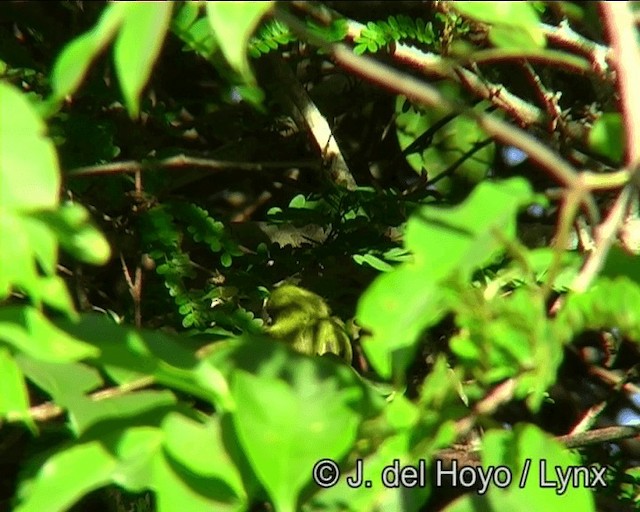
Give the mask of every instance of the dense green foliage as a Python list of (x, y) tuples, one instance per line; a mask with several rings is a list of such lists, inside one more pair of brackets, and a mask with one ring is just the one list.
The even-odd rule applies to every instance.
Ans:
[(623, 52), (616, 36), (636, 14), (631, 7), (562, 2), (308, 3), (239, 2), (87, 3), (5, 3), (0, 8), (0, 511), (40, 512), (68, 510), (338, 512), (640, 510), (640, 458), (633, 423), (638, 423), (640, 315), (639, 155), (631, 142), (640, 138), (640, 114), (625, 83), (636, 58)]

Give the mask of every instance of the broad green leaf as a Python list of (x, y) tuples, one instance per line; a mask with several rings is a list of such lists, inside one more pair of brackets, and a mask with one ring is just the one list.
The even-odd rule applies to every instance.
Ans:
[(55, 109), (58, 104), (77, 90), (85, 76), (91, 64), (106, 47), (114, 36), (120, 25), (127, 11), (131, 6), (125, 2), (117, 2), (106, 5), (98, 23), (89, 31), (70, 42), (59, 55), (54, 66), (51, 77), (51, 82), (53, 90), (52, 96), (48, 100), (51, 108)]
[(165, 453), (161, 453), (156, 459), (153, 470), (154, 474), (153, 478), (158, 512), (174, 512), (178, 510), (193, 512), (242, 512), (247, 510), (246, 504), (235, 502), (228, 503), (234, 497), (225, 486), (221, 486), (209, 479), (203, 478), (178, 464)]
[(13, 287), (18, 287), (29, 293), (37, 292), (40, 276), (33, 255), (33, 250), (29, 236), (29, 231), (25, 229), (23, 217), (0, 208), (0, 240), (11, 240), (11, 243), (3, 243), (0, 253), (0, 298), (6, 298)]
[(0, 346), (0, 418), (5, 418), (9, 417), (13, 420), (20, 419), (29, 425), (34, 428), (33, 421), (30, 416), (28, 411), (30, 405), (28, 391), (20, 368), (10, 352), (7, 348)]
[(565, 493), (559, 494), (552, 488), (541, 488), (541, 483), (557, 481), (557, 467), (567, 471), (573, 471), (582, 464), (580, 456), (570, 451), (534, 425), (522, 424), (516, 426), (512, 432), (504, 431), (491, 431), (484, 435), (482, 446), (482, 459), (483, 467), (504, 465), (513, 471), (514, 483), (520, 482), (526, 459), (531, 461), (530, 470), (522, 488), (516, 484), (502, 490), (492, 486), (487, 494), (495, 510), (530, 510), (533, 502), (541, 509), (551, 512), (555, 511), (578, 510), (587, 512), (595, 510), (592, 491), (585, 486), (577, 486), (569, 485)]
[[(179, 339), (159, 331), (137, 330), (133, 328), (115, 324), (105, 316), (86, 313), (78, 322), (60, 321), (59, 326), (76, 339), (84, 340), (101, 353), (98, 361), (110, 375), (113, 368), (117, 375), (124, 376), (129, 381), (145, 376), (153, 376), (157, 382), (188, 393), (211, 402), (222, 410), (232, 410), (233, 401), (225, 379), (219, 370), (208, 361), (198, 359), (191, 350), (178, 343)], [(125, 383), (119, 378), (118, 384)]]
[(527, 181), (521, 178), (513, 178), (499, 183), (491, 182), (483, 182), (476, 187), (463, 204), (450, 208), (441, 208), (433, 206), (425, 206), (412, 216), (407, 225), (405, 236), (406, 247), (414, 253), (415, 265), (423, 270), (426, 279), (433, 283), (450, 276), (454, 270), (463, 279), (468, 278), (473, 270), (489, 263), (503, 250), (503, 242), (501, 236), (512, 241), (516, 234), (516, 215), (520, 207), (530, 202), (533, 196), (531, 188)]
[(222, 52), (229, 63), (246, 81), (251, 83), (255, 82), (249, 65), (247, 51), (249, 39), (261, 19), (274, 5), (269, 1), (252, 2), (244, 1), (239, 2), (212, 2), (206, 4), (208, 20), (215, 34)]
[(98, 400), (94, 400), (82, 395), (67, 395), (57, 403), (68, 410), (70, 426), (77, 436), (81, 435), (94, 425), (107, 420), (134, 418), (136, 416), (149, 413), (166, 414), (177, 402), (173, 393), (168, 390), (160, 391), (143, 390)]
[[(500, 2), (480, 1), (476, 2), (464, 1), (452, 2), (453, 7), (459, 12), (464, 15), (495, 26), (500, 30), (502, 35), (497, 38), (498, 43), (503, 42), (508, 44), (505, 48), (522, 48), (522, 46), (512, 46), (513, 41), (523, 42), (521, 35), (516, 35), (515, 38), (505, 39), (508, 30), (519, 32), (527, 32), (531, 43), (539, 48), (545, 45), (545, 37), (539, 25), (539, 14), (530, 2), (520, 2), (510, 1)], [(529, 43), (523, 48), (529, 48)]]
[(106, 263), (111, 255), (110, 246), (102, 233), (91, 224), (88, 211), (78, 203), (61, 205), (57, 210), (36, 212), (31, 217), (44, 223), (56, 235), (61, 246), (77, 259), (92, 264), (98, 265)]
[(569, 341), (576, 335), (586, 330), (598, 330), (615, 327), (619, 329), (622, 335), (636, 342), (640, 342), (640, 286), (626, 276), (621, 276), (614, 279), (604, 278), (598, 278), (586, 292), (569, 294), (563, 307), (555, 318), (554, 326), (560, 330), (562, 339)]
[(172, 20), (172, 27), (174, 30), (183, 31), (188, 30), (193, 24), (197, 20), (200, 9), (198, 4), (194, 3), (185, 3), (178, 5)]
[(103, 384), (103, 380), (99, 373), (96, 369), (81, 363), (59, 363), (47, 362), (20, 354), (17, 354), (16, 360), (22, 371), (30, 381), (52, 397), (54, 401), (61, 404), (68, 403), (80, 395), (94, 390)]
[(278, 512), (296, 512), (299, 491), (310, 481), (314, 464), (324, 458), (339, 460), (353, 444), (360, 418), (351, 406), (358, 388), (339, 389), (337, 379), (320, 377), (312, 359), (302, 359), (293, 370), (297, 374), (296, 385), (292, 386), (279, 379), (269, 378), (265, 375), (255, 376), (243, 371), (237, 371), (232, 382), (232, 388), (237, 407), (233, 417), (237, 435), (254, 470), (272, 498)]
[[(412, 264), (406, 264), (395, 270), (379, 276), (361, 297), (358, 304), (357, 317), (360, 324), (372, 331), (372, 336), (364, 337), (361, 342), (368, 359), (377, 372), (384, 378), (390, 378), (394, 373), (403, 375), (403, 370), (412, 359), (415, 351), (415, 343), (422, 331), (440, 320), (445, 312), (443, 292), (424, 278), (424, 274)], [(422, 283), (419, 287), (415, 283)]]
[(97, 440), (64, 447), (46, 461), (34, 479), (23, 483), (19, 492), (21, 499), (14, 512), (24, 512), (63, 511), (67, 510), (81, 497), (91, 491), (108, 484), (112, 474), (118, 465), (114, 454), (101, 442)]
[(453, 306), (457, 313), (456, 322), (460, 332), (450, 340), (450, 348), (480, 383), (490, 385), (511, 377), (518, 377), (518, 384), (514, 393), (515, 398), (527, 398), (529, 406), (534, 410), (538, 409), (546, 391), (555, 381), (557, 369), (562, 361), (563, 342), (549, 323), (544, 302), (538, 293), (522, 286), (506, 296), (498, 296), (485, 300), (482, 290), (470, 290)]
[(0, 309), (0, 340), (11, 345), (17, 350), (36, 359), (52, 362), (70, 362), (89, 357), (95, 357), (99, 355), (99, 349), (83, 341), (76, 339), (57, 327), (36, 308), (28, 306), (8, 306)]
[(362, 484), (358, 486), (349, 486), (346, 480), (355, 481), (359, 478), (358, 467), (342, 468), (339, 480), (333, 485), (324, 489), (319, 488), (303, 508), (304, 512), (314, 512), (327, 511), (336, 512), (345, 510), (362, 512), (391, 511), (415, 512), (428, 495), (429, 491), (428, 487), (410, 489), (392, 488), (386, 487), (382, 484), (380, 476), (386, 467), (392, 464), (395, 459), (399, 460), (402, 465), (408, 464), (410, 460), (410, 453), (411, 436), (410, 431), (403, 431), (384, 440), (371, 455), (362, 459), (362, 465), (359, 472), (362, 477)]
[(116, 437), (118, 438), (114, 441), (107, 439), (106, 443), (117, 456), (118, 463), (112, 474), (112, 481), (131, 492), (139, 492), (153, 487), (155, 479), (155, 468), (158, 458), (161, 457), (164, 434), (162, 430), (154, 426), (142, 426), (138, 427), (129, 427)]
[(114, 45), (114, 60), (120, 84), (129, 114), (134, 118), (138, 116), (140, 95), (149, 78), (154, 64), (160, 52), (170, 21), (174, 2), (163, 2), (159, 3), (132, 3), (128, 5), (121, 27)]
[[(519, 424), (511, 431), (490, 431), (483, 436), (482, 451), (482, 467), (485, 472), (490, 468), (505, 468), (512, 477), (512, 482), (501, 489), (491, 481), (485, 494), (470, 493), (445, 508), (445, 512), (475, 512), (479, 510), (490, 512), (500, 512), (506, 510), (517, 512), (529, 512), (534, 504), (536, 510), (563, 512), (567, 510), (578, 510), (588, 512), (595, 512), (593, 490), (583, 483), (574, 486), (571, 480), (564, 492), (560, 492), (558, 471), (571, 475), (583, 465), (578, 455), (570, 451), (535, 426), (528, 424)], [(451, 485), (451, 476), (443, 474), (443, 485)]]
[(49, 227), (35, 219), (27, 215), (23, 215), (21, 219), (21, 229), (25, 231), (28, 239), (30, 248), (44, 274), (48, 276), (52, 276), (56, 274), (57, 270), (56, 266), (58, 258), (58, 245), (55, 234)]
[(162, 427), (165, 434), (165, 447), (168, 455), (178, 463), (186, 468), (199, 477), (209, 479), (212, 487), (218, 485), (227, 487), (236, 498), (229, 500), (244, 504), (248, 499), (239, 470), (224, 444), (222, 428), (219, 419), (215, 417), (203, 424), (176, 413), (171, 413), (165, 420)]
[[(493, 164), (495, 152), (495, 144), (491, 143), (474, 151), (475, 146), (489, 137), (475, 121), (463, 116), (456, 116), (441, 126), (437, 124), (449, 114), (438, 109), (404, 109), (406, 98), (399, 95), (396, 100), (396, 132), (401, 149), (408, 151), (406, 158), (410, 166), (419, 173), (426, 171), (431, 181), (447, 170), (448, 176), (440, 179), (432, 185), (442, 193), (467, 191), (469, 187), (485, 179)], [(459, 102), (463, 94), (457, 85), (450, 83), (438, 84), (439, 92), (452, 101)], [(428, 130), (432, 130), (432, 140), (420, 144), (417, 138), (426, 136)], [(473, 108), (482, 113), (490, 104), (481, 102)], [(448, 171), (455, 165), (453, 172)]]
[(410, 218), (405, 235), (405, 247), (413, 252), (414, 259), (379, 277), (362, 296), (358, 305), (357, 316), (360, 323), (372, 332), (372, 336), (364, 339), (362, 343), (366, 354), (376, 371), (386, 379), (395, 374), (402, 375), (402, 371), (412, 359), (416, 343), (421, 332), (441, 319), (446, 310), (447, 292), (441, 283), (455, 274), (460, 279), (468, 279), (473, 270), (492, 261), (504, 246), (499, 234), (508, 239), (515, 238), (515, 220), (519, 207), (531, 201), (531, 189), (526, 181), (516, 178), (500, 183), (484, 182), (477, 186), (465, 202), (453, 208), (424, 207)]
[(519, 26), (507, 25), (494, 25), (489, 32), (489, 39), (494, 46), (499, 48), (523, 50), (537, 50), (544, 45), (544, 37), (539, 37), (542, 33), (538, 31), (531, 31)]
[(217, 41), (214, 35), (210, 24), (208, 18), (200, 18), (189, 27), (185, 28), (178, 26), (173, 27), (174, 32), (192, 49), (205, 58), (211, 59), (218, 47)]
[(46, 136), (46, 128), (44, 123), (34, 110), (28, 100), (19, 90), (8, 84), (0, 82), (0, 208), (9, 212), (22, 212), (55, 207), (58, 202), (60, 179), (57, 155), (53, 144)]
[[(359, 468), (352, 459), (347, 468), (342, 468), (342, 474), (334, 486), (319, 490), (303, 507), (304, 512), (321, 511), (352, 511), (365, 512), (392, 511), (415, 512), (424, 509), (424, 504), (431, 492), (430, 477), (431, 479), (430, 460), (437, 449), (450, 445), (456, 437), (455, 428), (452, 421), (429, 426), (423, 425), (415, 425), (411, 418), (405, 425), (408, 428), (390, 432), (386, 425), (379, 425), (380, 432), (371, 448), (376, 448), (373, 453), (364, 457), (359, 453), (357, 458), (363, 462)], [(414, 487), (404, 486), (394, 481), (402, 469), (409, 466), (414, 467), (419, 475)], [(399, 408), (388, 407), (384, 414), (389, 421), (391, 416), (404, 410), (407, 415), (415, 418), (414, 411), (407, 411), (407, 403), (398, 402)], [(346, 479), (356, 480), (359, 473), (363, 479), (360, 485), (349, 486)], [(388, 485), (383, 484), (381, 477), (384, 473)], [(385, 439), (379, 440), (381, 432), (385, 432)], [(357, 443), (366, 443), (366, 438)], [(418, 433), (426, 437), (419, 438)]]
[(612, 161), (618, 163), (622, 160), (624, 149), (624, 143), (625, 139), (622, 121), (622, 117), (620, 113), (604, 113), (595, 121), (589, 133), (589, 147), (595, 152), (608, 158)]
[(619, 247), (614, 245), (610, 250), (600, 275), (604, 277), (614, 278), (620, 276), (624, 276), (640, 285), (640, 255), (631, 255), (624, 251)]
[(53, 276), (46, 278), (40, 278), (38, 281), (38, 290), (37, 294), (32, 294), (49, 306), (57, 310), (71, 315), (75, 315), (75, 307), (65, 281), (59, 276)]

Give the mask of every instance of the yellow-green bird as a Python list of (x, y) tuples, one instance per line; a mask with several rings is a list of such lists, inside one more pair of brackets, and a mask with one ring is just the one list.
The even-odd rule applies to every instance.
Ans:
[(292, 285), (286, 284), (277, 288), (272, 292), (266, 305), (266, 310), (272, 321), (271, 325), (266, 329), (269, 335), (290, 345), (295, 350), (306, 355), (316, 355), (333, 354), (340, 357), (350, 364), (352, 360), (352, 346), (342, 321), (338, 318), (331, 315), (331, 310), (322, 297), (308, 290)]

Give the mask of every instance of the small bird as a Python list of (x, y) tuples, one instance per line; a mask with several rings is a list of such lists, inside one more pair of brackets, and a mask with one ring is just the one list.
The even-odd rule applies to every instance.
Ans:
[(319, 355), (332, 354), (351, 364), (353, 353), (350, 339), (347, 333), (343, 321), (336, 317), (331, 315), (331, 310), (322, 297), (306, 289), (294, 285), (286, 284), (275, 289), (271, 294), (266, 305), (266, 310), (272, 322), (266, 331), (272, 337), (288, 344), (296, 351), (308, 355)]

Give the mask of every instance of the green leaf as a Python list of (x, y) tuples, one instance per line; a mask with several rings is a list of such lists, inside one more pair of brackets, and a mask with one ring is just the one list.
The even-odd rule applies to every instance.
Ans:
[[(491, 143), (474, 151), (477, 144), (487, 139), (487, 135), (478, 125), (476, 121), (463, 116), (456, 116), (438, 128), (438, 124), (450, 113), (436, 109), (417, 110), (413, 108), (405, 109), (406, 96), (398, 96), (396, 100), (396, 133), (400, 147), (404, 151), (415, 145), (417, 139), (433, 131), (431, 144), (426, 142), (406, 156), (407, 163), (418, 173), (427, 172), (430, 180), (437, 178), (447, 170), (447, 177), (439, 178), (433, 185), (438, 191), (445, 193), (467, 191), (472, 186), (486, 178), (494, 162), (495, 145)], [(451, 101), (460, 102), (463, 95), (459, 87), (451, 83), (438, 84), (439, 91)], [(473, 109), (482, 113), (488, 106), (488, 102), (480, 102)], [(455, 165), (455, 169), (449, 170)]]
[(196, 475), (209, 481), (211, 487), (220, 486), (219, 494), (228, 493), (230, 502), (235, 502), (239, 505), (245, 504), (248, 499), (243, 483), (242, 477), (236, 464), (225, 446), (221, 423), (217, 417), (210, 418), (204, 425), (177, 413), (170, 413), (163, 423), (163, 430), (165, 434), (165, 447), (168, 455), (174, 460)]
[(383, 260), (371, 254), (361, 255), (357, 254), (352, 256), (356, 263), (361, 265), (366, 264), (377, 270), (384, 272), (392, 271), (394, 267), (389, 264)]
[[(413, 357), (415, 343), (422, 331), (427, 327), (435, 324), (441, 319), (445, 311), (442, 292), (435, 286), (425, 280), (422, 272), (408, 264), (378, 277), (361, 297), (358, 306), (357, 314), (358, 322), (372, 331), (372, 336), (364, 338), (361, 343), (369, 361), (379, 374), (384, 378), (389, 378), (395, 373), (401, 375), (403, 370)], [(415, 286), (420, 281), (422, 286)]]
[(494, 46), (498, 48), (525, 50), (536, 50), (544, 45), (544, 39), (541, 41), (539, 36), (540, 32), (532, 32), (522, 27), (507, 25), (496, 25), (491, 28), (489, 32), (489, 39)]
[(76, 436), (80, 436), (94, 425), (107, 420), (120, 419), (129, 419), (140, 415), (149, 413), (162, 414), (168, 412), (177, 402), (173, 393), (168, 390), (159, 391), (144, 390), (136, 392), (115, 396), (95, 401), (84, 396), (66, 395), (58, 404), (68, 409), (68, 413), (71, 427)]
[(405, 235), (406, 247), (414, 253), (415, 265), (423, 270), (427, 279), (433, 283), (449, 276), (455, 270), (462, 279), (467, 279), (472, 271), (492, 261), (503, 249), (503, 242), (500, 236), (512, 241), (516, 235), (516, 215), (521, 206), (528, 204), (532, 199), (533, 193), (527, 181), (521, 178), (514, 178), (501, 182), (483, 182), (475, 188), (465, 202), (458, 206), (447, 208), (425, 206), (410, 218)]
[[(558, 481), (557, 471), (574, 471), (582, 465), (579, 455), (573, 453), (535, 426), (528, 424), (518, 424), (512, 432), (494, 430), (485, 434), (482, 444), (482, 463), (484, 468), (502, 466), (509, 468), (513, 476), (513, 484), (501, 489), (495, 486), (490, 486), (487, 495), (487, 500), (491, 505), (491, 510), (529, 511), (533, 502), (541, 510), (563, 512), (567, 510), (595, 511), (592, 490), (582, 485), (569, 485), (563, 494), (559, 494), (554, 488), (542, 487), (541, 484)], [(527, 460), (531, 463), (526, 478), (520, 483), (524, 468)]]
[(57, 206), (60, 183), (60, 177), (57, 157), (53, 143), (46, 136), (46, 128), (42, 119), (38, 116), (25, 96), (12, 86), (0, 82), (0, 208), (7, 211), (21, 212), (53, 207)]
[(10, 213), (0, 208), (0, 240), (11, 240), (11, 244), (4, 244), (0, 253), (0, 298), (6, 298), (15, 285), (29, 293), (37, 292), (40, 276), (33, 255), (33, 249), (29, 237), (31, 233), (25, 226), (25, 220), (22, 216)]
[(587, 330), (598, 330), (615, 327), (619, 329), (621, 334), (636, 342), (640, 342), (640, 286), (626, 276), (621, 276), (614, 279), (604, 278), (598, 278), (586, 292), (569, 294), (564, 306), (555, 318), (555, 326), (562, 330), (561, 336), (567, 341), (580, 332)]
[(0, 390), (0, 418), (12, 417), (12, 420), (19, 419), (23, 421), (35, 431), (35, 425), (29, 413), (29, 396), (26, 384), (21, 370), (11, 353), (7, 348), (0, 346)]
[[(500, 34), (494, 43), (505, 48), (518, 48), (543, 47), (545, 43), (545, 37), (539, 25), (539, 14), (530, 2), (500, 2), (480, 1), (476, 2), (462, 1), (457, 1), (452, 3), (455, 9), (462, 14), (493, 25), (495, 29), (499, 30)], [(524, 47), (517, 44), (524, 43)], [(507, 34), (510, 29), (512, 34)]]
[(248, 63), (247, 49), (249, 39), (262, 17), (272, 9), (272, 2), (244, 2), (212, 2), (206, 4), (208, 20), (216, 36), (221, 50), (229, 64), (241, 75), (246, 82), (256, 83)]
[(102, 233), (91, 224), (88, 211), (80, 205), (74, 204), (65, 204), (53, 211), (40, 211), (32, 214), (31, 218), (36, 219), (46, 225), (56, 235), (61, 246), (77, 259), (92, 264), (98, 265), (106, 263), (110, 257), (110, 246)]
[(222, 512), (242, 512), (248, 509), (246, 505), (227, 501), (231, 497), (227, 490), (226, 494), (215, 481), (203, 478), (182, 467), (162, 451), (157, 457), (153, 469), (154, 487), (158, 512), (173, 512), (177, 510), (183, 510), (191, 512), (210, 512), (214, 510)]
[(0, 309), (0, 340), (11, 345), (20, 351), (35, 358), (51, 362), (68, 362), (75, 361), (85, 358), (98, 356), (100, 352), (96, 347), (72, 337), (49, 321), (38, 309), (28, 306), (8, 306)]
[(21, 499), (14, 512), (25, 512), (61, 511), (66, 510), (81, 497), (91, 491), (109, 483), (111, 476), (118, 464), (114, 454), (100, 440), (93, 440), (88, 442), (64, 447), (46, 461), (34, 479), (22, 484), (19, 492)]
[(118, 463), (111, 476), (112, 481), (131, 492), (139, 492), (154, 487), (155, 475), (155, 469), (158, 459), (162, 453), (162, 445), (164, 438), (163, 430), (154, 426), (145, 426), (133, 427), (129, 425), (122, 433), (117, 432), (113, 435), (107, 436), (104, 442), (117, 457)]
[(136, 118), (139, 112), (139, 100), (142, 90), (149, 78), (154, 64), (160, 52), (170, 21), (174, 2), (150, 3), (130, 3), (125, 13), (121, 28), (114, 45), (114, 56), (116, 69), (127, 108), (131, 117)]
[(296, 512), (299, 491), (310, 481), (314, 464), (324, 458), (339, 460), (353, 444), (360, 418), (349, 404), (354, 401), (356, 388), (340, 390), (337, 380), (330, 378), (321, 379), (312, 359), (302, 359), (295, 368), (297, 385), (291, 386), (279, 379), (269, 378), (265, 375), (255, 376), (243, 371), (236, 372), (231, 386), (238, 405), (234, 415), (234, 424), (239, 439), (255, 472), (273, 500), (278, 512)]
[(58, 245), (55, 235), (48, 226), (37, 220), (33, 219), (28, 215), (21, 215), (20, 228), (25, 233), (30, 249), (38, 264), (46, 276), (53, 276), (57, 273)]
[(530, 202), (532, 192), (527, 182), (519, 177), (500, 183), (485, 182), (477, 186), (465, 202), (458, 206), (446, 209), (426, 205), (409, 219), (405, 236), (406, 248), (413, 252), (413, 260), (379, 277), (360, 298), (357, 315), (360, 324), (372, 331), (372, 336), (363, 340), (363, 347), (374, 368), (386, 379), (396, 372), (400, 375), (413, 356), (415, 345), (421, 332), (441, 319), (445, 312), (446, 292), (441, 283), (455, 272), (461, 280), (469, 279), (473, 270), (492, 261), (504, 247), (498, 233), (507, 239), (515, 238), (515, 220), (519, 207)]
[(89, 31), (67, 44), (56, 60), (51, 77), (51, 83), (53, 90), (51, 97), (47, 100), (51, 109), (56, 109), (58, 104), (77, 90), (85, 76), (91, 64), (110, 42), (122, 22), (127, 11), (131, 6), (126, 3), (112, 3), (107, 4), (97, 24)]
[(102, 315), (86, 314), (77, 322), (59, 321), (60, 327), (77, 339), (84, 340), (100, 353), (99, 364), (120, 384), (132, 381), (144, 376), (153, 376), (156, 381), (170, 387), (186, 392), (215, 404), (221, 410), (232, 410), (234, 405), (225, 379), (219, 370), (207, 361), (198, 359), (191, 350), (178, 343), (178, 339), (159, 331), (137, 330), (133, 328), (114, 324), (110, 319)]
[[(588, 512), (596, 512), (592, 489), (585, 485), (572, 485), (571, 481), (563, 493), (559, 492), (559, 482), (558, 471), (570, 475), (583, 465), (579, 456), (571, 452), (535, 426), (527, 424), (519, 424), (511, 431), (491, 431), (485, 434), (482, 445), (482, 468), (486, 472), (488, 468), (506, 468), (512, 478), (511, 483), (502, 489), (492, 483), (488, 487), (486, 494), (470, 493), (445, 508), (443, 512), (474, 512), (480, 510), (489, 512), (507, 510), (517, 512), (526, 512), (531, 510), (532, 504), (536, 504), (536, 509), (554, 512), (562, 512), (566, 510), (578, 510)], [(450, 485), (450, 476), (443, 476), (443, 485)]]
[(102, 378), (97, 370), (81, 363), (53, 363), (18, 354), (16, 360), (20, 368), (27, 378), (42, 390), (51, 396), (54, 401), (61, 404), (69, 403), (78, 396), (94, 390), (103, 384)]
[(38, 281), (38, 293), (36, 297), (43, 301), (46, 305), (73, 316), (75, 313), (75, 307), (65, 281), (59, 276), (53, 276), (48, 278), (40, 278)]
[(608, 158), (613, 162), (620, 163), (622, 159), (624, 150), (624, 130), (622, 122), (622, 117), (620, 113), (604, 113), (595, 121), (589, 133), (589, 147), (595, 152)]

